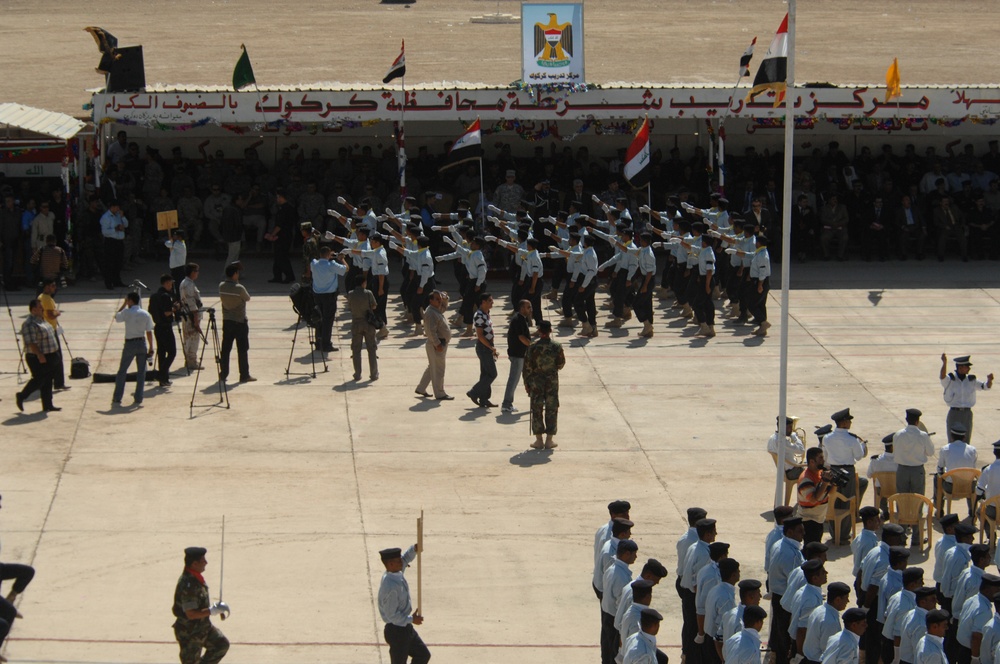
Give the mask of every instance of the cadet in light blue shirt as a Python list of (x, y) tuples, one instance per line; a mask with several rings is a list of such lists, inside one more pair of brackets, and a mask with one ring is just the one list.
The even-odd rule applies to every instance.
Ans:
[[(621, 627), (625, 614), (634, 603), (633, 592), (633, 585), (640, 580), (650, 583), (650, 588), (659, 584), (660, 580), (667, 576), (667, 570), (657, 559), (649, 558), (643, 567), (638, 579), (624, 589), (615, 615), (614, 626), (621, 632)], [(637, 626), (638, 624), (638, 613), (635, 618)], [(623, 642), (625, 638), (624, 634), (621, 638)]]
[(394, 661), (404, 661), (409, 655), (414, 663), (426, 663), (430, 658), (430, 653), (412, 626), (422, 624), (423, 618), (412, 609), (408, 584), (403, 573), (407, 565), (417, 556), (417, 546), (413, 545), (403, 554), (399, 548), (384, 549), (379, 553), (386, 570), (382, 577), (378, 594), (378, 603), (380, 615), (385, 623), (384, 638), (389, 645), (390, 657)]
[[(627, 606), (621, 614), (621, 619), (616, 618), (615, 626), (619, 633), (622, 644), (632, 635), (640, 631), (641, 614), (643, 609), (647, 608), (651, 602), (653, 583), (640, 577), (626, 587), (627, 594), (623, 594), (621, 605), (625, 605), (627, 600)], [(624, 650), (619, 650), (615, 660), (620, 663), (624, 656)]]
[(792, 571), (805, 561), (800, 547), (803, 534), (803, 524), (801, 518), (794, 517), (785, 520), (783, 527), (784, 533), (782, 539), (778, 540), (772, 549), (770, 564), (767, 570), (770, 591), (775, 595), (785, 595), (788, 578)]
[(820, 661), (827, 641), (842, 629), (840, 618), (840, 613), (846, 609), (850, 598), (851, 588), (846, 583), (834, 582), (827, 585), (827, 602), (813, 609), (809, 615), (806, 625), (806, 632), (801, 651), (805, 659), (814, 663)]
[(944, 650), (944, 636), (948, 628), (949, 612), (941, 610), (933, 610), (928, 612), (925, 621), (927, 632), (916, 644), (913, 664), (948, 664), (949, 661)]
[(955, 591), (952, 599), (956, 614), (960, 613), (960, 607), (964, 607), (965, 601), (979, 592), (982, 576), (987, 565), (991, 562), (990, 557), (989, 546), (984, 544), (974, 544), (969, 547), (971, 565), (962, 570), (955, 585)]
[(594, 570), (593, 581), (594, 588), (598, 595), (599, 599), (603, 599), (603, 577), (605, 571), (611, 563), (616, 554), (619, 541), (630, 538), (633, 521), (615, 516), (612, 520), (612, 535), (603, 545), (598, 555)]
[[(804, 572), (801, 565), (789, 573), (785, 592), (782, 596), (781, 604), (782, 608), (789, 612), (792, 612), (794, 598), (799, 589), (806, 585), (806, 580)], [(805, 562), (815, 559), (825, 564), (827, 558), (828, 546), (819, 542), (810, 542), (803, 547), (802, 551)]]
[(859, 664), (860, 635), (866, 630), (866, 611), (859, 608), (851, 608), (843, 613), (843, 629), (829, 639), (824, 649), (821, 660), (821, 664)]
[(615, 518), (619, 518), (628, 519), (631, 506), (628, 501), (620, 500), (616, 500), (609, 503), (608, 507), (610, 518), (608, 522), (597, 529), (594, 539), (594, 558), (595, 576), (594, 585), (595, 591), (600, 599), (600, 592), (596, 585), (596, 574), (600, 561), (600, 556), (604, 545), (612, 536), (612, 527)]
[(735, 585), (740, 579), (740, 566), (737, 560), (726, 558), (718, 563), (721, 580), (708, 594), (705, 607), (704, 632), (721, 658), (723, 644), (722, 635), (722, 619), (725, 614), (736, 606), (736, 590)]
[(981, 664), (995, 664), (997, 646), (1000, 645), (1000, 613), (996, 612), (1000, 610), (1000, 597), (996, 597), (993, 601), (995, 612), (991, 620), (987, 623), (982, 632), (983, 636), (980, 645), (980, 658)]
[(795, 512), (792, 507), (783, 505), (775, 508), (773, 514), (775, 521), (775, 526), (768, 533), (765, 538), (764, 549), (764, 567), (765, 573), (769, 568), (772, 548), (783, 536), (783, 524), (785, 519), (791, 516)]
[(826, 584), (828, 575), (824, 565), (820, 560), (814, 559), (802, 564), (807, 583), (797, 592), (792, 605), (791, 618), (787, 631), (790, 637), (796, 644), (795, 652), (801, 653), (806, 634), (809, 616), (813, 610), (823, 604), (823, 597), (822, 586)]
[(721, 583), (721, 577), (719, 563), (727, 558), (730, 544), (722, 542), (713, 542), (709, 547), (711, 562), (702, 567), (696, 578), (696, 614), (698, 618), (700, 636), (704, 635), (704, 624), (706, 613), (707, 598), (712, 590)]
[[(885, 623), (886, 611), (889, 600), (903, 588), (902, 570), (906, 569), (910, 555), (910, 551), (903, 547), (892, 546), (890, 550), (890, 566), (879, 583), (878, 600), (876, 604), (876, 621), (882, 625)], [(881, 635), (881, 626), (878, 631)]]
[(747, 606), (759, 606), (761, 598), (761, 581), (754, 579), (745, 579), (738, 582), (739, 604), (727, 612), (722, 618), (722, 638), (724, 643), (732, 636), (740, 631), (743, 625), (743, 615)]
[(916, 606), (904, 616), (899, 639), (899, 659), (901, 664), (914, 664), (916, 646), (919, 641), (926, 633), (926, 615), (937, 607), (937, 588), (925, 586), (915, 591)]
[(766, 611), (758, 606), (749, 606), (744, 610), (743, 628), (726, 640), (722, 648), (722, 654), (726, 664), (760, 664), (761, 658), (760, 648), (761, 644), (759, 633), (763, 626), (763, 622), (767, 615)]
[(879, 543), (877, 531), (881, 525), (879, 510), (872, 506), (865, 506), (858, 512), (862, 522), (863, 528), (851, 543), (851, 549), (853, 556), (852, 574), (857, 578), (860, 572), (863, 559), (871, 549), (875, 548)]
[(933, 572), (933, 578), (936, 583), (940, 584), (943, 574), (943, 564), (946, 553), (957, 544), (954, 532), (960, 518), (955, 514), (946, 514), (939, 519), (943, 532), (941, 537), (935, 545), (935, 562)]
[(893, 651), (893, 661), (899, 661), (903, 620), (908, 613), (916, 607), (916, 597), (915, 593), (923, 584), (923, 570), (917, 567), (909, 567), (902, 571), (903, 588), (891, 597), (887, 605), (884, 626), (881, 633), (883, 640), (883, 653), (888, 654), (887, 646), (891, 644)]
[(982, 579), (979, 593), (967, 600), (962, 607), (958, 620), (957, 639), (960, 648), (959, 661), (968, 661), (969, 657), (966, 649), (970, 651), (973, 659), (979, 659), (983, 629), (993, 616), (993, 610), (992, 599), (1000, 587), (1000, 576), (984, 572)]
[(625, 653), (622, 659), (623, 664), (657, 664), (656, 634), (659, 630), (662, 615), (654, 609), (648, 607), (642, 610), (640, 621), (640, 630), (629, 638), (622, 647)]
[(961, 523), (955, 527), (956, 543), (945, 555), (942, 571), (942, 577), (940, 583), (940, 590), (946, 599), (945, 608), (951, 610), (955, 616), (961, 610), (961, 606), (955, 606), (950, 602), (953, 600), (959, 577), (972, 560), (970, 551), (976, 530), (972, 525)]

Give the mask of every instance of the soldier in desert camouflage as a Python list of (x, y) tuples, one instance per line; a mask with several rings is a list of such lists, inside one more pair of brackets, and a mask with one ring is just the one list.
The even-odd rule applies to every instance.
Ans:
[(522, 375), (526, 391), (530, 397), (531, 411), (531, 428), (537, 439), (530, 446), (535, 449), (551, 449), (557, 446), (553, 439), (557, 432), (558, 402), (558, 373), (565, 365), (565, 357), (561, 344), (551, 340), (551, 323), (543, 320), (538, 327), (539, 339), (530, 346), (526, 352)]

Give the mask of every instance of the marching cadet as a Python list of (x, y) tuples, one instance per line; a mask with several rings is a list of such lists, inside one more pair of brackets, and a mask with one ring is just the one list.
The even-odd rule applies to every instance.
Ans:
[[(705, 224), (697, 221), (692, 227), (692, 233), (696, 234), (696, 238), (701, 239), (701, 245), (697, 250), (697, 278), (692, 307), (695, 312), (695, 320), (699, 323), (700, 329), (699, 336), (710, 338), (716, 336), (714, 328), (715, 318), (714, 302), (712, 298), (713, 279), (716, 268), (716, 259), (714, 251), (710, 245), (704, 241), (702, 236), (705, 231)], [(693, 249), (697, 245), (691, 245)]]
[(211, 603), (208, 587), (203, 576), (207, 563), (205, 556), (208, 550), (201, 547), (187, 547), (184, 552), (184, 569), (176, 586), (172, 611), (176, 619), (173, 625), (175, 637), (180, 647), (180, 659), (182, 664), (217, 664), (226, 654), (231, 646), (227, 638), (210, 622), (210, 617), (229, 613), (229, 607), (223, 602)]
[(581, 336), (590, 337), (598, 337), (598, 331), (596, 325), (596, 308), (595, 297), (597, 285), (598, 260), (596, 251), (593, 245), (593, 236), (589, 234), (583, 237), (583, 243), (584, 249), (582, 257), (579, 259), (580, 271), (577, 283), (577, 293), (573, 300), (577, 317), (582, 323)]
[(722, 649), (722, 656), (726, 664), (761, 664), (761, 646), (760, 633), (764, 620), (767, 616), (767, 612), (759, 606), (747, 606), (742, 617), (742, 629), (727, 639)]
[(414, 274), (412, 278), (410, 299), (407, 305), (415, 324), (415, 335), (423, 335), (422, 319), (423, 319), (422, 311), (425, 307), (429, 295), (436, 287), (434, 268), (434, 259), (430, 252), (430, 241), (425, 237), (421, 236), (417, 241), (418, 250), (413, 251), (397, 244), (391, 243), (390, 247), (408, 259), (412, 257)]
[(654, 314), (652, 301), (656, 268), (656, 259), (653, 249), (652, 234), (644, 231), (640, 236), (640, 247), (637, 257), (638, 278), (635, 286), (634, 307), (637, 320), (643, 324), (643, 329), (639, 336), (648, 338), (653, 336), (653, 328)]
[(378, 603), (380, 615), (385, 623), (384, 637), (389, 647), (390, 660), (392, 664), (407, 664), (408, 657), (413, 664), (426, 664), (430, 658), (430, 652), (414, 628), (414, 625), (421, 625), (423, 621), (422, 615), (412, 609), (409, 587), (404, 575), (404, 570), (417, 555), (417, 545), (413, 544), (404, 554), (400, 548), (390, 548), (379, 551), (381, 560), (386, 570), (383, 574), (378, 593)]
[(768, 238), (762, 234), (756, 236), (756, 248), (752, 256), (749, 270), (750, 292), (751, 300), (748, 304), (748, 311), (753, 318), (751, 323), (758, 328), (751, 333), (756, 336), (766, 336), (768, 329), (771, 325), (767, 318), (767, 301), (769, 290), (769, 279), (771, 272), (770, 258), (768, 252)]

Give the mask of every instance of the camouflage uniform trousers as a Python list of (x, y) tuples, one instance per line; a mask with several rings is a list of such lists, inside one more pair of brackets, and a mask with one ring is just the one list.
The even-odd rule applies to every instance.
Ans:
[[(229, 651), (230, 643), (220, 630), (206, 621), (205, 625), (198, 624), (193, 628), (176, 624), (174, 626), (175, 637), (180, 647), (180, 664), (218, 664)], [(201, 655), (204, 648), (205, 654)]]
[(531, 425), (533, 435), (540, 435), (544, 434), (553, 435), (557, 434), (557, 423), (559, 403), (558, 394), (558, 382), (540, 381), (532, 383), (530, 395)]

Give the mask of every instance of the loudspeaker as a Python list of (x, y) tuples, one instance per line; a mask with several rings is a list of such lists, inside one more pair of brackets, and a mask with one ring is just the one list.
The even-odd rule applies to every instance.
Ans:
[(144, 63), (141, 45), (116, 49), (116, 58), (109, 72), (107, 88), (107, 92), (132, 92), (139, 91), (145, 87)]

